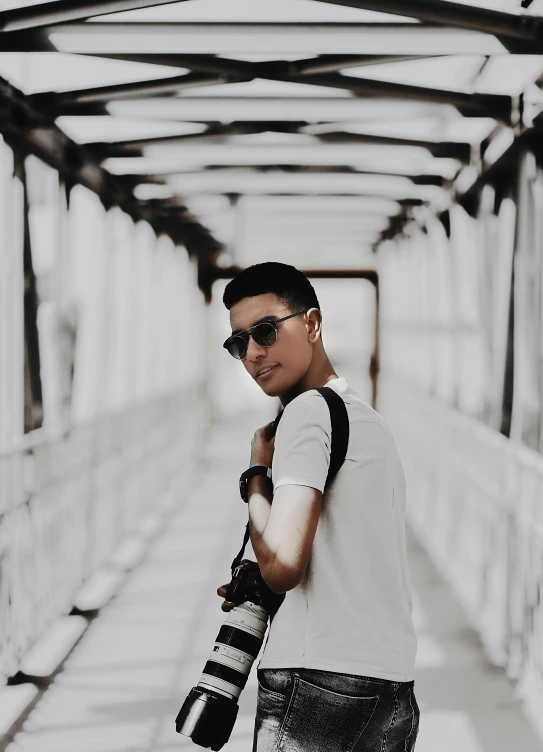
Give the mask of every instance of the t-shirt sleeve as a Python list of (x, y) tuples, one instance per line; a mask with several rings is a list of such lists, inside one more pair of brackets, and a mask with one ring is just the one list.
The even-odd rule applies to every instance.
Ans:
[(292, 401), (285, 409), (277, 429), (272, 464), (272, 478), (274, 491), (280, 486), (289, 484), (309, 486), (323, 492), (329, 468), (331, 444), (331, 422), (328, 406), (321, 396), (316, 396), (323, 404), (318, 406), (302, 401)]

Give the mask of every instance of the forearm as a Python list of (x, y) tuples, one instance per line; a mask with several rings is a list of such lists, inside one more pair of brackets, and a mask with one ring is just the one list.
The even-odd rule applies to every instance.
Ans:
[(250, 535), (252, 547), (263, 576), (270, 571), (276, 557), (276, 552), (272, 551), (266, 540), (265, 532), (271, 509), (271, 504), (273, 497), (273, 492), (269, 479), (258, 475), (249, 480), (248, 485)]

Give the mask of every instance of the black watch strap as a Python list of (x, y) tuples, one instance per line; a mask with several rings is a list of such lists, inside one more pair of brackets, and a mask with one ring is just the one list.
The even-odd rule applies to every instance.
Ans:
[(246, 503), (248, 503), (248, 483), (249, 479), (256, 475), (262, 475), (268, 477), (271, 481), (271, 468), (263, 465), (254, 465), (243, 472), (240, 477), (239, 484), (241, 498)]

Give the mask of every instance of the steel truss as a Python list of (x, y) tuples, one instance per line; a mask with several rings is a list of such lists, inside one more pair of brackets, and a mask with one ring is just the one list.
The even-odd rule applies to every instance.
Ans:
[(435, 23), (495, 35), (501, 39), (527, 43), (530, 47), (532, 54), (543, 51), (543, 18), (527, 15), (520, 15), (441, 0), (380, 0), (315, 0), (325, 3), (414, 18), (429, 23)]
[(34, 154), (59, 172), (68, 186), (80, 183), (97, 194), (106, 207), (119, 206), (136, 221), (143, 220), (149, 222), (157, 233), (168, 232), (175, 242), (184, 244), (190, 254), (203, 255), (215, 253), (223, 247), (212, 236), (210, 232), (191, 215), (182, 203), (174, 202), (166, 206), (139, 202), (122, 181), (103, 169), (89, 150), (73, 141), (39, 111), (34, 106), (30, 98), (0, 77), (0, 132), (17, 154)]
[[(341, 129), (310, 133), (307, 126), (334, 122), (327, 118), (310, 121), (292, 120), (215, 122), (197, 120), (207, 127), (202, 133), (77, 146), (56, 127), (53, 120), (62, 115), (109, 115), (108, 104), (150, 97), (163, 98), (193, 87), (266, 80), (339, 89), (365, 101), (388, 100), (452, 106), (465, 118), (488, 117), (517, 129), (521, 103), (511, 96), (475, 93), (395, 83), (346, 75), (342, 69), (442, 56), (448, 54), (541, 53), (543, 49), (543, 18), (522, 16), (439, 0), (317, 0), (321, 2), (416, 18), (423, 24), (350, 24), (110, 23), (88, 24), (80, 22), (90, 17), (173, 3), (181, 0), (59, 0), (29, 7), (0, 12), (0, 51), (59, 51), (180, 68), (189, 71), (178, 76), (62, 92), (45, 92), (29, 97), (0, 86), (0, 131), (21, 148), (38, 154), (72, 180), (83, 183), (99, 194), (106, 206), (116, 202), (134, 217), (147, 219), (158, 231), (165, 231), (189, 247), (217, 250), (220, 246), (188, 212), (179, 199), (137, 201), (132, 192), (138, 184), (163, 182), (165, 175), (109, 175), (99, 164), (107, 157), (140, 157), (146, 147), (179, 143), (220, 142), (234, 136), (262, 133), (268, 131), (312, 136), (324, 144), (423, 147), (434, 157), (453, 159), (466, 164), (476, 155), (470, 144), (352, 133)], [(323, 45), (322, 54), (293, 61), (279, 59), (258, 63), (218, 55), (235, 47), (234, 39), (294, 39), (298, 33), (304, 37), (308, 56), (312, 54), (313, 38)], [(325, 176), (329, 173), (390, 175), (339, 165), (323, 167), (249, 165), (243, 168), (254, 172), (291, 171)], [(414, 199), (409, 198), (382, 237), (398, 232), (410, 219)], [(415, 185), (451, 188), (451, 183), (437, 174), (407, 176)], [(479, 179), (491, 179), (500, 171), (499, 165)], [(476, 187), (472, 186), (464, 202), (469, 206)], [(117, 35), (123, 38), (122, 48), (115, 49)], [(336, 34), (335, 49), (326, 37)], [(209, 165), (208, 170), (234, 169)]]
[[(341, 89), (363, 97), (390, 99), (452, 105), (465, 117), (491, 117), (510, 124), (513, 110), (512, 98), (505, 95), (468, 93), (365, 79), (335, 73), (321, 74), (293, 73), (288, 62), (282, 61), (256, 63), (227, 59), (204, 56), (198, 57), (182, 57), (186, 66), (192, 66), (200, 72), (177, 77), (71, 91), (60, 94), (44, 93), (36, 96), (35, 103), (40, 109), (55, 115), (73, 115), (78, 113), (78, 106), (93, 103), (101, 104), (120, 99), (137, 99), (150, 94), (173, 94), (187, 87), (254, 80), (258, 78), (270, 80)], [(201, 75), (202, 71), (207, 71), (208, 75)]]
[(0, 32), (11, 32), (86, 19), (97, 16), (110, 14), (186, 1), (187, 0), (94, 0), (90, 2), (83, 0), (55, 0), (55, 1), (27, 7), (11, 9), (0, 12)]

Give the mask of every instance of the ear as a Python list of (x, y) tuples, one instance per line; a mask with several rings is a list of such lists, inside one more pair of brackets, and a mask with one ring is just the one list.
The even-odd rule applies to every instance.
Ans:
[(314, 343), (320, 339), (322, 327), (322, 318), (321, 311), (317, 308), (312, 308), (307, 311), (307, 322), (308, 338), (309, 342)]

